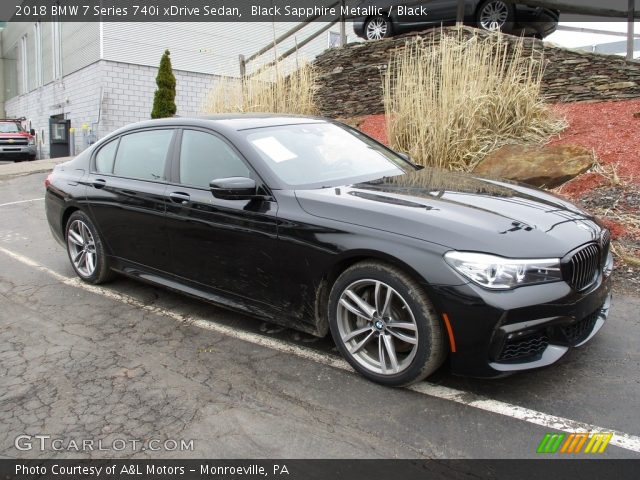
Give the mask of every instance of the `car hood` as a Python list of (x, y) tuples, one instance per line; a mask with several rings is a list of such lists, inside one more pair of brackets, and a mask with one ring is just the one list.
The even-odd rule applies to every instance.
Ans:
[(466, 174), (427, 168), (407, 174), (358, 184), (311, 190), (296, 190), (295, 194), (302, 209), (314, 216), (391, 232), (435, 243), (457, 250), (481, 251), (509, 257), (560, 257), (582, 244), (599, 239), (602, 230), (595, 218), (571, 204), (545, 192), (518, 184), (476, 177)]

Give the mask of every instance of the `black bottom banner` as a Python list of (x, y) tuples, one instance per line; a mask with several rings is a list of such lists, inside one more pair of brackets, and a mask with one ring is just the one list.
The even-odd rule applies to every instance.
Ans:
[(54, 460), (17, 460), (1, 459), (0, 464), (0, 479), (58, 479), (94, 479), (117, 480), (137, 478), (146, 479), (244, 479), (331, 480), (346, 479), (369, 480), (458, 479), (462, 480), (481, 479), (569, 479), (612, 478), (616, 480), (637, 479), (640, 468), (640, 460), (598, 460), (592, 459), (542, 460), (206, 460)]

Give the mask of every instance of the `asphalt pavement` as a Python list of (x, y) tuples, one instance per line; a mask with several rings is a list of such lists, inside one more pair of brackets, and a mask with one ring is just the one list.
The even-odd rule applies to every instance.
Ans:
[[(316, 339), (123, 277), (101, 287), (88, 286), (75, 278), (64, 249), (52, 239), (44, 214), (44, 173), (4, 175), (0, 165), (0, 443), (0, 457), (13, 458), (527, 458), (541, 457), (535, 451), (546, 432), (595, 431), (615, 432), (610, 445), (599, 458), (640, 458), (640, 417), (637, 413), (640, 394), (640, 297), (616, 294), (610, 319), (596, 338), (549, 368), (495, 380), (482, 380), (452, 376), (446, 367), (412, 389), (389, 389), (369, 382), (353, 372), (337, 354), (330, 339)], [(74, 449), (85, 440), (102, 443), (103, 449)], [(153, 439), (162, 449), (137, 448)], [(114, 440), (126, 441), (126, 448), (116, 450)]]

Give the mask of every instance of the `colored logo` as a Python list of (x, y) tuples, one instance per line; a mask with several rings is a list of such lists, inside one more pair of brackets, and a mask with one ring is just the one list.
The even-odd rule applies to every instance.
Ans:
[(561, 433), (548, 433), (544, 436), (537, 449), (537, 453), (542, 454), (553, 454), (557, 453), (570, 454), (577, 454), (581, 453), (590, 454), (603, 454), (614, 434), (607, 432), (583, 432), (581, 433), (573, 433), (569, 434)]

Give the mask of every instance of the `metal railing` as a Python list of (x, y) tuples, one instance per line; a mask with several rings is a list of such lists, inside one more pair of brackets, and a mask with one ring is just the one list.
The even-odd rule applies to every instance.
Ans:
[[(292, 55), (331, 28), (340, 21), (340, 29), (341, 45), (345, 45), (347, 41), (346, 28), (346, 18), (342, 13), (342, 9), (345, 5), (345, 0), (337, 0), (326, 8), (341, 7), (341, 14), (330, 21), (324, 26), (310, 35), (300, 42), (296, 41), (294, 46), (272, 60), (262, 65), (255, 71), (251, 72), (251, 75), (256, 75), (273, 66)], [(272, 41), (256, 52), (248, 57), (241, 54), (239, 57), (241, 78), (247, 76), (247, 67), (249, 63), (257, 59), (271, 50), (277, 51), (278, 45), (287, 40), (319, 18), (321, 18), (321, 15), (317, 15), (308, 18), (298, 24)]]

